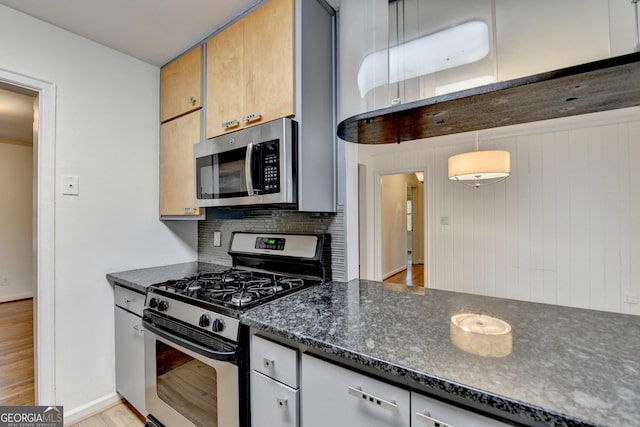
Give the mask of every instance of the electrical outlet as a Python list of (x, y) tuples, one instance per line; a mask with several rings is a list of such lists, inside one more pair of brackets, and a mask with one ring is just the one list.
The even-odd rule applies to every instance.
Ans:
[(221, 245), (221, 232), (219, 231), (214, 231), (213, 236), (213, 245), (217, 247), (220, 247)]
[(624, 303), (633, 304), (638, 304), (638, 295), (636, 294), (628, 293), (624, 295)]
[(79, 176), (63, 175), (62, 178), (62, 195), (72, 195), (76, 196), (79, 195)]

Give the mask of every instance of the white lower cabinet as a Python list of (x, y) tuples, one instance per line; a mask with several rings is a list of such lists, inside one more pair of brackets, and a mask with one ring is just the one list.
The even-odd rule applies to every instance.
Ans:
[(410, 392), (403, 389), (329, 363), (303, 353), (301, 375), (301, 427), (410, 427)]
[(145, 399), (144, 338), (141, 318), (116, 305), (115, 310), (115, 350), (116, 372), (116, 391), (137, 409), (136, 410), (146, 417)]
[(298, 391), (266, 376), (254, 370), (251, 377), (253, 395), (257, 397), (251, 400), (252, 410), (252, 427), (294, 427), (298, 426)]
[(256, 335), (251, 336), (251, 421), (252, 427), (296, 427), (300, 426), (299, 419), (298, 359), (298, 351)]
[(412, 392), (411, 395), (411, 402), (412, 418), (411, 423), (412, 427), (508, 427), (509, 425), (493, 419), (479, 415), (452, 405)]

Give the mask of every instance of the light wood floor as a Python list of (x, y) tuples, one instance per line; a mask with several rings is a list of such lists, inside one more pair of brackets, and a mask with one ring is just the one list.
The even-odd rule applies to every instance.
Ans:
[(66, 427), (140, 427), (144, 426), (145, 422), (144, 418), (124, 401), (122, 401), (111, 406), (100, 412), (90, 416), (82, 420), (70, 425), (66, 425)]
[(389, 283), (402, 284), (423, 287), (424, 285), (424, 265), (420, 264), (410, 264), (409, 268), (386, 279), (383, 281)]
[(33, 299), (26, 299), (19, 301), (0, 303), (0, 406), (22, 406), (35, 404), (34, 381), (34, 355), (33, 332)]

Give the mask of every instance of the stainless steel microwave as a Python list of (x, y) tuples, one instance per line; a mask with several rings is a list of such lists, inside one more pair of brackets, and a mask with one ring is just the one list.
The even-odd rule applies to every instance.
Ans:
[(297, 123), (290, 119), (284, 118), (240, 130), (198, 143), (194, 146), (195, 168), (196, 206), (207, 207), (272, 204), (297, 204)]

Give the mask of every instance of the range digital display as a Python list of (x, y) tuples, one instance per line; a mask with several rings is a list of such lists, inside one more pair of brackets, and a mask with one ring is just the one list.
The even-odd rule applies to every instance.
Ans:
[(276, 250), (280, 251), (284, 250), (285, 246), (286, 238), (258, 237), (256, 238), (255, 249), (263, 249)]

